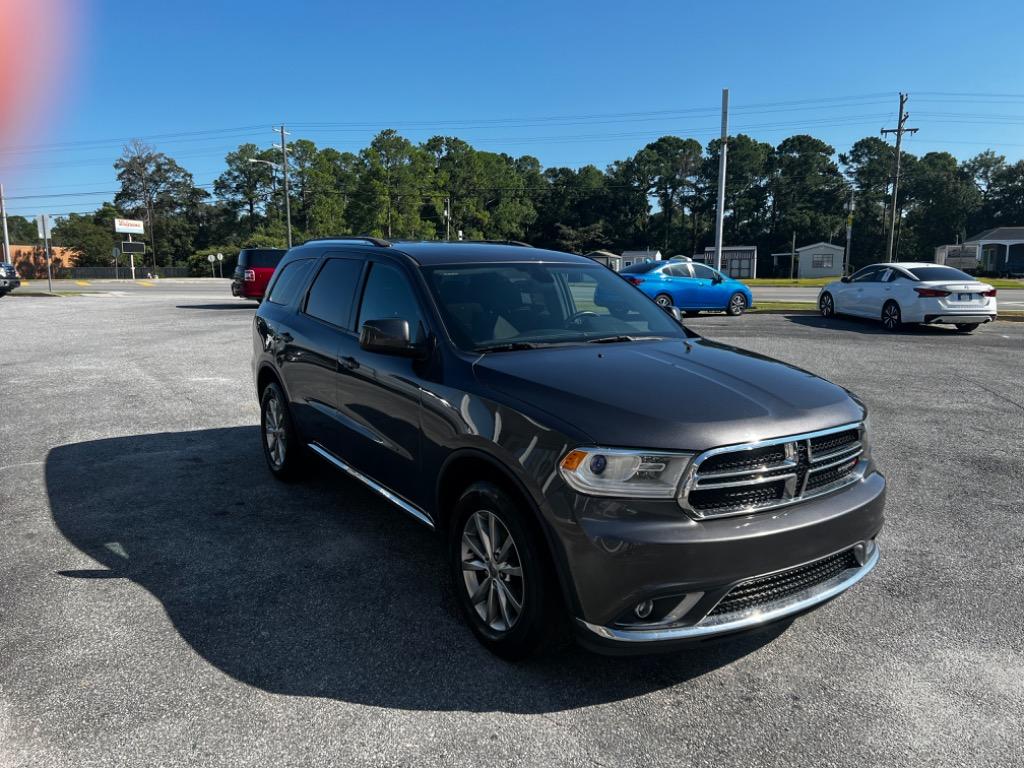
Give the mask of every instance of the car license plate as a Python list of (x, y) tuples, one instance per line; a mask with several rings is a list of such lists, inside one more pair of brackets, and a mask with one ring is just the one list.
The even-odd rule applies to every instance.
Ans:
[(959, 293), (956, 298), (960, 301), (974, 301), (974, 295), (970, 293)]

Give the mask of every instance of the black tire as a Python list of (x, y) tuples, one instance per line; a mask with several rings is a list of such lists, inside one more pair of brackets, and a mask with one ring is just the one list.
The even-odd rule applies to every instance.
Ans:
[[(492, 653), (511, 662), (536, 654), (554, 638), (560, 622), (557, 613), (557, 581), (541, 537), (527, 510), (522, 510), (512, 497), (500, 487), (488, 481), (478, 481), (469, 486), (460, 496), (450, 517), (448, 537), (448, 557), (453, 589), (464, 618), (479, 641)], [(498, 563), (498, 552), (489, 560), (489, 544), (477, 533), (476, 521), (483, 520), (490, 514), (512, 539), (512, 547), (505, 550), (513, 571), (501, 570), (510, 566)], [(504, 612), (514, 610), (514, 602), (508, 602), (508, 595), (519, 600), (520, 612), (509, 624)], [(499, 550), (505, 547), (505, 539), (496, 525)], [(496, 627), (487, 621), (493, 600), (495, 619)], [(474, 604), (471, 590), (484, 596)], [(514, 575), (514, 564), (521, 570), (518, 582)], [(490, 526), (483, 522), (485, 533)]]
[(834, 299), (830, 293), (826, 292), (822, 294), (819, 300), (819, 309), (823, 317), (828, 318), (836, 317)]
[(890, 300), (885, 303), (882, 309), (881, 318), (882, 325), (887, 331), (896, 332), (902, 328), (901, 310), (897, 302)]
[(660, 293), (655, 296), (654, 301), (659, 306), (664, 308), (673, 306), (673, 299), (669, 294), (665, 293)]
[[(280, 386), (275, 382), (271, 382), (264, 389), (261, 396), (261, 410), (260, 437), (264, 455), (268, 468), (274, 477), (285, 482), (291, 482), (299, 479), (304, 462), (305, 452), (302, 448), (300, 439), (293, 422), (287, 400)], [(283, 443), (276, 443), (268, 433), (268, 422), (274, 431), (273, 437), (277, 440), (283, 439)], [(280, 446), (280, 451), (275, 449), (276, 444)]]
[(979, 327), (980, 323), (961, 323), (955, 325), (957, 332), (966, 334), (970, 334)]
[(731, 296), (726, 308), (726, 313), (731, 316), (738, 316), (743, 314), (747, 307), (747, 301), (745, 295), (739, 292), (736, 292)]

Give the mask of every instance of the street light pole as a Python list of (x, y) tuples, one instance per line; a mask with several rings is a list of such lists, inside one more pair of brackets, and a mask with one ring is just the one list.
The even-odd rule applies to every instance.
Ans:
[(288, 135), (283, 124), (279, 128), (275, 129), (280, 131), (282, 156), (283, 160), (282, 164), (286, 215), (287, 239), (288, 247), (292, 248), (292, 227), (290, 213), (290, 199), (287, 148), (285, 136)]

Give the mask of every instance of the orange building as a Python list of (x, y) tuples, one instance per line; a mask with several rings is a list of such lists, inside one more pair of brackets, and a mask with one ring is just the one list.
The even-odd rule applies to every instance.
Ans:
[[(20, 276), (25, 279), (45, 278), (47, 273), (45, 249), (40, 245), (20, 245), (10, 244), (10, 260), (14, 265)], [(61, 276), (65, 270), (75, 266), (78, 257), (73, 248), (51, 246), (52, 274), (55, 278)]]

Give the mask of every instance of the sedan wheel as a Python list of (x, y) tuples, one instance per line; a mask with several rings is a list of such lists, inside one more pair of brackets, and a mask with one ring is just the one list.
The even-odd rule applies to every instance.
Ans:
[(659, 293), (655, 298), (655, 303), (660, 307), (664, 308), (669, 307), (673, 305), (673, 301), (670, 295), (663, 293)]
[(523, 570), (518, 549), (512, 535), (496, 513), (486, 510), (479, 510), (471, 515), (464, 524), (461, 545), (461, 556), (464, 585), (470, 602), (479, 618), (495, 633), (506, 633), (514, 627), (523, 611), (525, 592)]
[(900, 329), (902, 325), (901, 316), (899, 305), (892, 301), (885, 304), (882, 310), (882, 314), (881, 321), (884, 328), (889, 331), (896, 331)]
[(741, 293), (736, 293), (731, 296), (726, 312), (732, 316), (739, 316), (746, 310), (747, 304), (746, 297)]
[(819, 304), (819, 308), (823, 317), (829, 318), (835, 315), (834, 301), (832, 296), (828, 292), (822, 295)]

